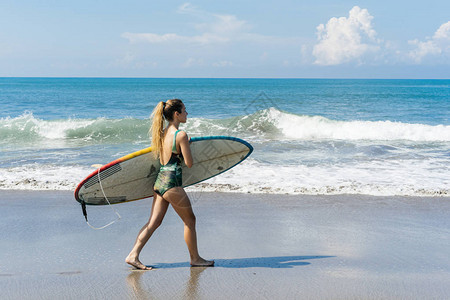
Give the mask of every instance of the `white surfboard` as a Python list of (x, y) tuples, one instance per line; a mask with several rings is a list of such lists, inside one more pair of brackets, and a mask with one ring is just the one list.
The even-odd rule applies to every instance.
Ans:
[[(137, 200), (153, 196), (153, 186), (160, 167), (159, 159), (153, 156), (151, 147), (127, 155), (101, 167), (80, 182), (75, 191), (75, 199), (82, 204), (93, 205), (102, 205), (120, 203)], [(193, 166), (189, 169), (182, 163), (183, 186), (186, 187), (200, 182), (220, 174), (235, 166), (247, 158), (253, 152), (253, 147), (247, 142), (239, 138), (224, 136), (212, 136), (208, 137), (192, 137), (190, 146), (193, 158)]]

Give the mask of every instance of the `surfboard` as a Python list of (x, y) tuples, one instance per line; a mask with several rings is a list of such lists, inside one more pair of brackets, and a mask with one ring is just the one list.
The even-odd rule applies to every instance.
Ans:
[[(153, 196), (153, 188), (160, 166), (159, 158), (154, 158), (151, 146), (117, 159), (99, 168), (80, 182), (75, 191), (75, 199), (84, 205), (103, 205), (127, 202), (147, 198)], [(190, 146), (193, 158), (193, 165), (190, 169), (182, 162), (183, 188), (203, 181), (218, 175), (232, 168), (246, 159), (253, 152), (253, 147), (247, 142), (239, 138), (226, 136), (210, 136), (206, 137), (192, 137)]]

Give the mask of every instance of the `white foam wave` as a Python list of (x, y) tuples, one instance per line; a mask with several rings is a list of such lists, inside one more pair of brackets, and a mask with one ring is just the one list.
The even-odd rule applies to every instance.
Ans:
[(6, 169), (0, 168), (0, 189), (9, 190), (74, 190), (79, 182), (93, 171), (94, 169), (88, 167), (74, 166), (62, 166), (48, 165), (30, 164), (17, 167), (7, 168)]
[(147, 133), (149, 124), (148, 120), (144, 120), (128, 118), (118, 119), (108, 119), (101, 117), (94, 119), (80, 119), (72, 118), (57, 120), (45, 120), (37, 118), (30, 112), (26, 112), (20, 116), (13, 118), (9, 117), (0, 119), (0, 144), (7, 146), (12, 143), (16, 146), (28, 145), (33, 141), (38, 148), (45, 148), (48, 143), (62, 147), (64, 146), (64, 142), (83, 144), (102, 143), (118, 143), (140, 141), (149, 139)]
[(57, 139), (63, 139), (67, 138), (67, 132), (71, 130), (76, 130), (82, 128), (86, 128), (86, 127), (95, 123), (95, 120), (77, 120), (69, 119), (57, 123), (48, 121), (40, 120), (36, 120), (35, 124), (36, 124), (37, 133), (42, 137), (50, 140)]
[(286, 138), (304, 140), (330, 139), (337, 140), (399, 140), (422, 141), (426, 142), (435, 141), (450, 141), (450, 126), (438, 125), (413, 124), (388, 121), (340, 121), (332, 120), (319, 116), (301, 116), (282, 112), (275, 109), (268, 109), (266, 115), (280, 130)]
[(300, 164), (294, 165), (275, 166), (257, 162), (250, 158), (249, 160), (227, 172), (198, 185), (189, 188), (192, 190), (251, 193), (292, 194), (330, 195), (343, 194), (362, 194), (380, 196), (393, 196), (397, 195), (408, 196), (450, 196), (450, 170), (447, 170), (447, 175), (443, 174), (444, 170), (434, 168), (433, 163), (417, 161), (405, 162), (400, 165), (398, 161), (393, 163), (377, 161), (348, 165), (321, 165), (313, 167)]
[[(361, 140), (391, 141), (398, 140), (421, 142), (450, 142), (450, 126), (441, 125), (413, 124), (389, 121), (343, 121), (333, 120), (320, 116), (309, 116), (292, 114), (280, 111), (274, 108), (270, 108), (248, 115), (226, 119), (213, 119), (191, 118), (183, 129), (193, 136), (218, 135), (229, 135), (242, 137), (251, 140), (307, 140), (346, 140), (350, 141)], [(32, 113), (27, 112), (17, 118), (0, 118), (0, 137), (3, 142), (19, 144), (27, 143), (31, 140), (50, 141), (76, 141), (82, 143), (117, 143), (148, 140), (147, 132), (150, 122), (146, 120), (128, 118), (120, 119), (106, 119), (100, 117), (96, 119), (80, 119), (44, 120), (34, 117)]]
[(415, 124), (389, 121), (361, 121), (356, 120), (350, 121), (342, 121), (329, 119), (321, 116), (314, 116), (298, 115), (285, 112), (273, 108), (269, 108), (250, 115), (218, 120), (195, 118), (188, 121), (187, 131), (196, 135), (233, 135), (255, 140), (287, 140), (344, 140), (353, 141), (362, 140), (385, 141), (394, 141), (401, 140), (419, 142), (445, 142), (450, 141), (450, 126), (440, 125)]
[(94, 123), (95, 120), (78, 119), (52, 120), (44, 120), (34, 117), (31, 112), (26, 112), (20, 116), (14, 118), (8, 117), (0, 119), (0, 125), (5, 136), (8, 132), (11, 135), (16, 135), (21, 133), (28, 134), (28, 136), (34, 135), (42, 137), (46, 139), (64, 139), (68, 130), (72, 130), (86, 127)]
[[(436, 162), (414, 160), (416, 161), (395, 162), (377, 161), (355, 164), (318, 165), (313, 167), (300, 164), (296, 165), (280, 165), (276, 166), (259, 162), (251, 158), (229, 171), (201, 183), (188, 188), (189, 191), (231, 192), (248, 193), (289, 194), (297, 195), (306, 194), (314, 195), (361, 194), (380, 196), (450, 196), (450, 167), (435, 168)], [(23, 166), (4, 169), (0, 169), (0, 189), (27, 190), (74, 190), (79, 182), (94, 170), (90, 167), (76, 166), (62, 166), (31, 164)]]

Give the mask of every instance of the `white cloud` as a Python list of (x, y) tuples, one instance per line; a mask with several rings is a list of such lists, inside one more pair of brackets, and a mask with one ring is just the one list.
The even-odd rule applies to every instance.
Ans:
[(317, 28), (318, 42), (313, 49), (313, 55), (315, 58), (315, 64), (322, 65), (336, 65), (348, 62), (354, 60), (360, 60), (362, 56), (370, 52), (374, 52), (379, 50), (379, 41), (376, 40), (376, 33), (372, 26), (372, 18), (367, 9), (362, 9), (355, 5), (349, 12), (348, 18), (344, 17), (336, 18), (334, 17), (329, 20), (326, 25), (320, 24)]
[(200, 34), (190, 36), (173, 33), (158, 34), (154, 33), (136, 33), (124, 32), (121, 36), (133, 44), (142, 43), (160, 44), (177, 43), (208, 45), (211, 44), (224, 44), (234, 42), (274, 43), (277, 42), (298, 42), (297, 38), (281, 38), (251, 33), (252, 26), (244, 20), (240, 20), (235, 15), (216, 14), (200, 10), (188, 3), (178, 6), (177, 13), (193, 15), (202, 19), (207, 19), (209, 22), (195, 24), (194, 27)]
[(426, 41), (421, 41), (417, 39), (412, 40), (408, 41), (409, 44), (414, 46), (416, 48), (410, 51), (409, 51), (408, 55), (414, 62), (419, 63), (427, 56), (434, 56), (442, 54), (450, 54), (450, 20), (449, 22), (442, 24), (437, 30), (431, 38), (430, 37), (426, 38)]
[(439, 28), (435, 33), (433, 37), (433, 39), (437, 40), (442, 39), (449, 40), (450, 38), (450, 21), (449, 21), (446, 23), (442, 24)]
[(416, 48), (408, 53), (409, 57), (413, 59), (416, 63), (420, 63), (425, 56), (430, 55), (436, 55), (441, 53), (442, 51), (440, 47), (432, 40), (429, 40), (425, 42), (422, 42), (417, 39), (413, 40), (408, 41), (409, 44), (415, 46)]
[(240, 20), (235, 16), (229, 15), (214, 14), (200, 10), (189, 3), (185, 3), (177, 8), (177, 13), (194, 15), (201, 18), (211, 20), (207, 23), (202, 23), (194, 25), (195, 29), (201, 33), (197, 35), (187, 36), (180, 35), (173, 33), (158, 34), (154, 33), (134, 33), (126, 32), (121, 35), (123, 38), (128, 39), (130, 43), (142, 43), (142, 42), (155, 44), (170, 43), (181, 43), (200, 44), (204, 45), (209, 44), (214, 44), (227, 43), (233, 40), (248, 38), (248, 34), (245, 32), (250, 28), (246, 21)]
[(218, 20), (214, 23), (210, 24), (202, 24), (195, 26), (199, 29), (203, 27), (208, 30), (200, 35), (188, 36), (183, 36), (173, 33), (160, 34), (148, 33), (131, 33), (127, 32), (120, 35), (124, 38), (129, 40), (129, 42), (134, 44), (143, 42), (155, 44), (170, 43), (183, 43), (204, 44), (202, 45), (217, 43), (225, 43), (230, 42), (233, 37), (236, 37), (235, 33), (239, 34), (238, 30), (242, 23), (233, 16), (217, 16)]
[[(255, 33), (251, 24), (235, 15), (214, 13), (202, 10), (188, 3), (177, 7), (175, 13), (183, 15), (183, 19), (191, 19), (184, 29), (180, 27), (180, 31), (162, 32), (149, 31), (145, 32), (128, 32), (122, 33), (121, 37), (128, 41), (129, 45), (128, 52), (133, 53), (132, 62), (119, 62), (129, 68), (141, 61), (158, 61), (158, 70), (175, 68), (180, 69), (184, 72), (194, 72), (209, 67), (216, 71), (227, 71), (251, 64), (266, 64), (270, 62), (281, 63), (281, 59), (287, 59), (284, 54), (282, 58), (278, 55), (268, 55), (268, 53), (277, 53), (281, 48), (288, 57), (297, 55), (296, 51), (300, 46), (301, 38), (295, 37), (279, 37)], [(147, 69), (156, 69), (150, 64)]]

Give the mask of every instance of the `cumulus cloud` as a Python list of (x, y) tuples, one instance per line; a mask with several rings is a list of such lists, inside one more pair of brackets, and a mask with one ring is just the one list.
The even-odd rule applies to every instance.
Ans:
[(313, 55), (315, 58), (315, 64), (322, 65), (336, 65), (359, 59), (368, 52), (374, 52), (379, 50), (379, 42), (376, 38), (376, 32), (372, 27), (372, 18), (367, 9), (362, 9), (355, 5), (349, 12), (349, 16), (338, 18), (334, 17), (329, 20), (326, 25), (320, 24), (317, 28), (318, 42), (313, 48)]
[(417, 39), (408, 41), (410, 45), (414, 46), (413, 50), (409, 51), (408, 55), (414, 62), (419, 63), (427, 56), (434, 56), (442, 54), (450, 54), (450, 20), (449, 22), (442, 24), (437, 30), (432, 37), (428, 37), (425, 41), (421, 41)]
[(433, 37), (433, 38), (437, 40), (440, 39), (446, 39), (446, 40), (450, 39), (450, 21), (448, 21), (448, 22), (441, 25), (440, 27), (435, 33)]

